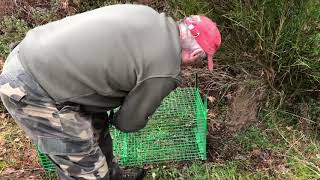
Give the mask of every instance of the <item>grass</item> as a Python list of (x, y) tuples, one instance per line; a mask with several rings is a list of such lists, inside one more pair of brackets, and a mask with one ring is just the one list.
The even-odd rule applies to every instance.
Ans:
[(0, 22), (0, 57), (4, 58), (9, 54), (10, 50), (10, 44), (18, 42), (22, 40), (25, 34), (28, 30), (29, 28), (27, 24), (24, 20), (16, 18), (17, 17), (6, 17), (1, 21)]
[[(244, 131), (237, 133), (231, 141), (235, 141), (236, 145), (240, 147), (240, 151), (234, 156), (229, 159), (217, 159), (212, 162), (206, 162), (198, 161), (174, 164), (166, 164), (149, 166), (149, 170), (146, 179), (194, 179), (198, 180), (213, 179), (317, 179), (320, 174), (320, 143), (317, 136), (309, 136), (305, 134), (299, 126), (294, 124), (297, 117), (284, 113), (280, 111), (267, 109), (260, 114), (259, 118), (259, 122)], [(5, 115), (1, 120), (1, 128), (0, 139), (9, 144), (4, 145), (13, 151), (5, 156), (7, 157), (0, 163), (2, 167), (0, 173), (9, 168), (20, 168), (31, 169), (39, 165), (31, 164), (25, 166), (24, 152), (31, 146), (26, 146), (26, 141), (22, 132), (12, 120)], [(55, 175), (46, 175), (41, 172), (41, 178), (49, 180), (55, 178)], [(33, 156), (33, 162), (37, 159)], [(16, 140), (17, 138), (21, 141)]]
[(245, 131), (238, 134), (235, 138), (236, 142), (242, 145), (245, 150), (262, 149), (266, 149), (270, 147), (272, 145), (269, 140), (266, 131), (264, 131), (258, 127), (254, 126), (251, 127)]
[[(299, 179), (316, 179), (320, 177), (320, 161), (319, 157), (320, 149), (320, 145), (318, 137), (306, 135), (302, 130), (297, 129), (290, 126), (285, 126), (276, 125), (275, 129), (278, 131), (278, 135), (281, 140), (282, 147), (280, 146), (283, 153), (283, 157), (286, 162), (288, 167), (290, 170), (288, 174)], [(281, 121), (287, 121), (284, 117)]]
[(36, 151), (30, 141), (25, 137), (23, 132), (16, 124), (12, 118), (10, 118), (8, 114), (4, 113), (0, 113), (0, 144), (1, 142), (0, 151), (0, 176), (5, 179), (15, 179), (24, 177), (27, 178), (33, 176), (38, 178), (44, 175), (44, 171), (41, 168), (37, 160)]
[(15, 153), (17, 149), (18, 151), (22, 149), (24, 145), (23, 144), (20, 140), (20, 138), (22, 135), (22, 131), (16, 126), (12, 126), (12, 123), (8, 122), (8, 120), (3, 120), (2, 118), (1, 122), (1, 126), (0, 139), (2, 148), (1, 146), (2, 154), (2, 158), (0, 161), (0, 172), (4, 170), (5, 168), (10, 167), (16, 166), (16, 159), (14, 158), (8, 158), (10, 159), (4, 158), (7, 156), (5, 155), (10, 155), (12, 149)]
[(233, 1), (233, 9), (222, 16), (231, 21), (231, 33), (234, 34), (233, 41), (237, 40), (236, 44), (242, 47), (235, 52), (246, 54), (240, 59), (240, 63), (244, 60), (257, 65), (264, 71), (269, 84), (274, 91), (285, 98), (295, 98), (305, 94), (306, 90), (318, 89), (319, 85), (319, 59), (320, 51), (319, 30), (315, 27), (319, 27), (320, 18), (319, 9), (320, 5), (319, 1), (310, 0), (302, 1), (284, 0), (280, 1), (270, 0), (247, 1), (246, 2), (238, 1)]
[[(232, 141), (240, 150), (236, 155), (226, 159), (217, 159), (213, 162), (197, 162), (180, 165), (168, 165), (154, 166), (148, 174), (147, 179), (319, 179), (320, 173), (320, 154), (319, 133), (320, 111), (318, 90), (320, 86), (320, 23), (320, 2), (316, 0), (299, 1), (295, 0), (258, 0), (254, 1), (232, 0), (219, 1), (197, 0), (155, 0), (144, 2), (160, 11), (164, 11), (177, 18), (193, 14), (204, 14), (214, 19), (218, 23), (223, 35), (223, 44), (214, 59), (227, 68), (228, 73), (222, 76), (254, 76), (264, 80), (269, 86), (269, 96), (266, 103), (267, 108), (259, 116), (259, 122), (253, 125), (246, 130), (237, 133)], [(88, 2), (76, 0), (66, 9), (61, 9), (59, 0), (46, 1), (51, 5), (42, 7), (34, 3), (29, 10), (20, 11), (13, 16), (0, 19), (0, 59), (5, 59), (9, 52), (9, 45), (22, 39), (27, 31), (35, 26), (69, 15), (110, 4), (132, 2), (123, 0), (99, 0)], [(0, 142), (5, 144), (0, 149), (0, 174), (9, 168), (22, 169), (27, 169), (26, 177), (30, 174), (28, 170), (39, 167), (33, 154), (25, 160), (24, 155), (33, 147), (16, 125), (7, 117), (0, 117)], [(214, 117), (213, 122), (218, 119), (222, 122), (225, 118), (225, 110), (219, 109), (218, 117)], [(36, 171), (31, 173), (43, 175), (43, 172)], [(231, 79), (228, 80), (222, 84), (227, 84)], [(28, 11), (26, 17), (23, 11)], [(3, 154), (3, 148), (8, 149)], [(49, 177), (42, 176), (46, 179), (52, 179)]]
[[(320, 15), (319, 11), (320, 5), (319, 1), (315, 0), (295, 1), (297, 0), (259, 0), (255, 1), (227, 0), (222, 2), (218, 1), (196, 0), (174, 0), (170, 1), (160, 0), (146, 0), (145, 3), (160, 11), (164, 11), (171, 15), (176, 19), (193, 14), (204, 14), (214, 19), (218, 24), (222, 32), (223, 40), (222, 46), (215, 58), (221, 63), (226, 64), (237, 71), (245, 70), (251, 74), (262, 74), (273, 90), (273, 95), (278, 96), (276, 99), (281, 105), (285, 99), (295, 99), (307, 93), (313, 93), (320, 87), (320, 68), (319, 64), (320, 48), (320, 35), (319, 31)], [(107, 5), (119, 3), (133, 3), (133, 0), (98, 0), (91, 2), (73, 1), (67, 9), (61, 9), (61, 1), (48, 1), (48, 8), (39, 7), (35, 3), (28, 13), (32, 16), (23, 16), (19, 13), (13, 17), (6, 18), (0, 22), (0, 56), (5, 57), (9, 53), (8, 44), (21, 40), (27, 30), (35, 26), (67, 16)]]
[(234, 157), (228, 160), (219, 159), (214, 162), (197, 162), (181, 165), (166, 165), (154, 167), (150, 171), (146, 179), (234, 179), (318, 179), (320, 176), (320, 143), (318, 138), (306, 136), (302, 131), (297, 128), (290, 126), (287, 122), (292, 120), (293, 116), (285, 116), (281, 113), (268, 110), (268, 114), (261, 116), (260, 122), (254, 125), (245, 131), (238, 133), (233, 140), (241, 147), (241, 151)]
[(307, 0), (303, 1), (289, 0), (258, 0), (254, 1), (232, 0), (221, 1), (193, 0), (182, 1), (178, 0), (170, 1), (171, 12), (174, 16), (181, 17), (192, 14), (204, 14), (214, 19), (218, 24), (222, 32), (222, 46), (215, 58), (221, 64), (226, 64), (236, 71), (243, 71), (252, 75), (262, 75), (273, 91), (272, 93), (276, 98), (277, 103), (283, 104), (285, 100), (295, 100), (309, 93), (316, 93), (315, 90), (319, 89), (320, 83), (320, 33), (319, 29), (320, 21), (320, 2), (316, 0)]
[(147, 179), (194, 179), (198, 180), (209, 179), (235, 179), (240, 176), (237, 174), (237, 170), (238, 166), (236, 163), (232, 162), (224, 164), (204, 164), (200, 162), (195, 162), (189, 166), (185, 166), (181, 168), (163, 166), (155, 168), (151, 170), (146, 178)]

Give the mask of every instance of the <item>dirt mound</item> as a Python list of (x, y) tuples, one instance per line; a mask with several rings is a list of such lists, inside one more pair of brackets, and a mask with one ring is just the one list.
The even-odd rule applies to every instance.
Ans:
[(261, 102), (265, 97), (265, 92), (266, 88), (265, 86), (261, 86), (256, 89), (256, 88), (249, 87), (245, 86), (240, 86), (236, 92), (234, 97), (230, 106), (230, 109), (227, 114), (226, 126), (227, 126), (229, 131), (233, 133), (245, 128), (257, 120), (256, 116), (259, 110)]
[[(258, 83), (253, 86), (249, 86), (245, 84), (240, 83), (234, 92), (231, 92), (227, 95), (230, 100), (226, 111), (224, 114), (222, 121), (219, 121), (215, 118), (211, 118), (208, 115), (208, 134), (207, 138), (208, 148), (208, 152), (209, 160), (216, 160), (220, 159), (227, 160), (232, 159), (238, 155), (242, 148), (234, 142), (233, 138), (235, 134), (241, 130), (243, 130), (249, 126), (253, 123), (257, 121), (257, 114), (261, 107), (261, 103), (265, 97), (266, 93), (266, 87), (259, 83)], [(210, 116), (210, 109), (209, 114)]]
[(222, 159), (223, 160), (228, 160), (234, 158), (241, 152), (241, 148), (233, 139), (235, 134), (240, 131), (245, 129), (253, 123), (257, 121), (257, 116), (263, 101), (266, 96), (266, 92), (267, 86), (262, 83), (261, 78), (248, 76), (250, 75), (243, 76), (226, 66), (220, 65), (219, 68), (212, 72), (207, 71), (206, 64), (200, 64), (197, 66), (189, 67), (185, 67), (182, 72), (183, 82), (181, 87), (191, 87), (195, 85), (195, 74), (198, 74), (198, 85), (203, 96), (208, 95), (208, 120), (207, 149), (209, 162), (210, 161)]

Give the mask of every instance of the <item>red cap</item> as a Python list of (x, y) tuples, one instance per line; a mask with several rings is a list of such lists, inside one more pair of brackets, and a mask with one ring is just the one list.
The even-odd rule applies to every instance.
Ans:
[(193, 36), (202, 49), (207, 53), (208, 59), (208, 67), (210, 71), (212, 71), (214, 66), (213, 61), (212, 59), (215, 53), (220, 46), (221, 42), (221, 35), (217, 26), (213, 21), (208, 18), (204, 16), (192, 16), (188, 18), (183, 19), (185, 20), (184, 21)]

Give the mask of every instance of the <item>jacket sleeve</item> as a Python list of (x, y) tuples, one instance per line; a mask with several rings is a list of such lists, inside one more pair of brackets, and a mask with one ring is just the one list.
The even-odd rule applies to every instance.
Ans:
[(172, 78), (151, 78), (144, 81), (131, 91), (125, 99), (124, 102), (119, 110), (115, 115), (112, 122), (115, 127), (121, 131), (126, 132), (134, 132), (139, 130), (145, 127), (148, 121), (148, 117), (153, 114), (160, 105), (163, 99), (172, 91), (177, 87), (179, 80)]

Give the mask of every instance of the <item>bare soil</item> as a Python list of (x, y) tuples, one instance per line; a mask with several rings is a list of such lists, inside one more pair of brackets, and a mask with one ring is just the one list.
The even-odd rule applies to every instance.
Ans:
[[(266, 96), (266, 86), (259, 81), (245, 77), (236, 77), (232, 76), (232, 72), (224, 67), (218, 67), (214, 72), (210, 73), (206, 68), (206, 63), (201, 63), (193, 67), (185, 67), (182, 74), (183, 80), (182, 87), (195, 85), (195, 74), (198, 74), (198, 84), (203, 97), (208, 96), (208, 115), (207, 120), (208, 124), (207, 145), (208, 161), (212, 161), (229, 160), (237, 158), (237, 157), (242, 150), (237, 143), (234, 142), (234, 135), (239, 131), (244, 130), (252, 124), (257, 121), (257, 116), (263, 101)], [(225, 107), (217, 107), (220, 105)]]
[(257, 121), (257, 114), (259, 110), (261, 103), (265, 97), (266, 86), (261, 86), (258, 88), (251, 89), (243, 85), (238, 87), (237, 91), (234, 93), (231, 104), (230, 105), (230, 109), (227, 113), (226, 126), (227, 126), (229, 131), (232, 132), (236, 132), (242, 129), (247, 127), (251, 124)]

